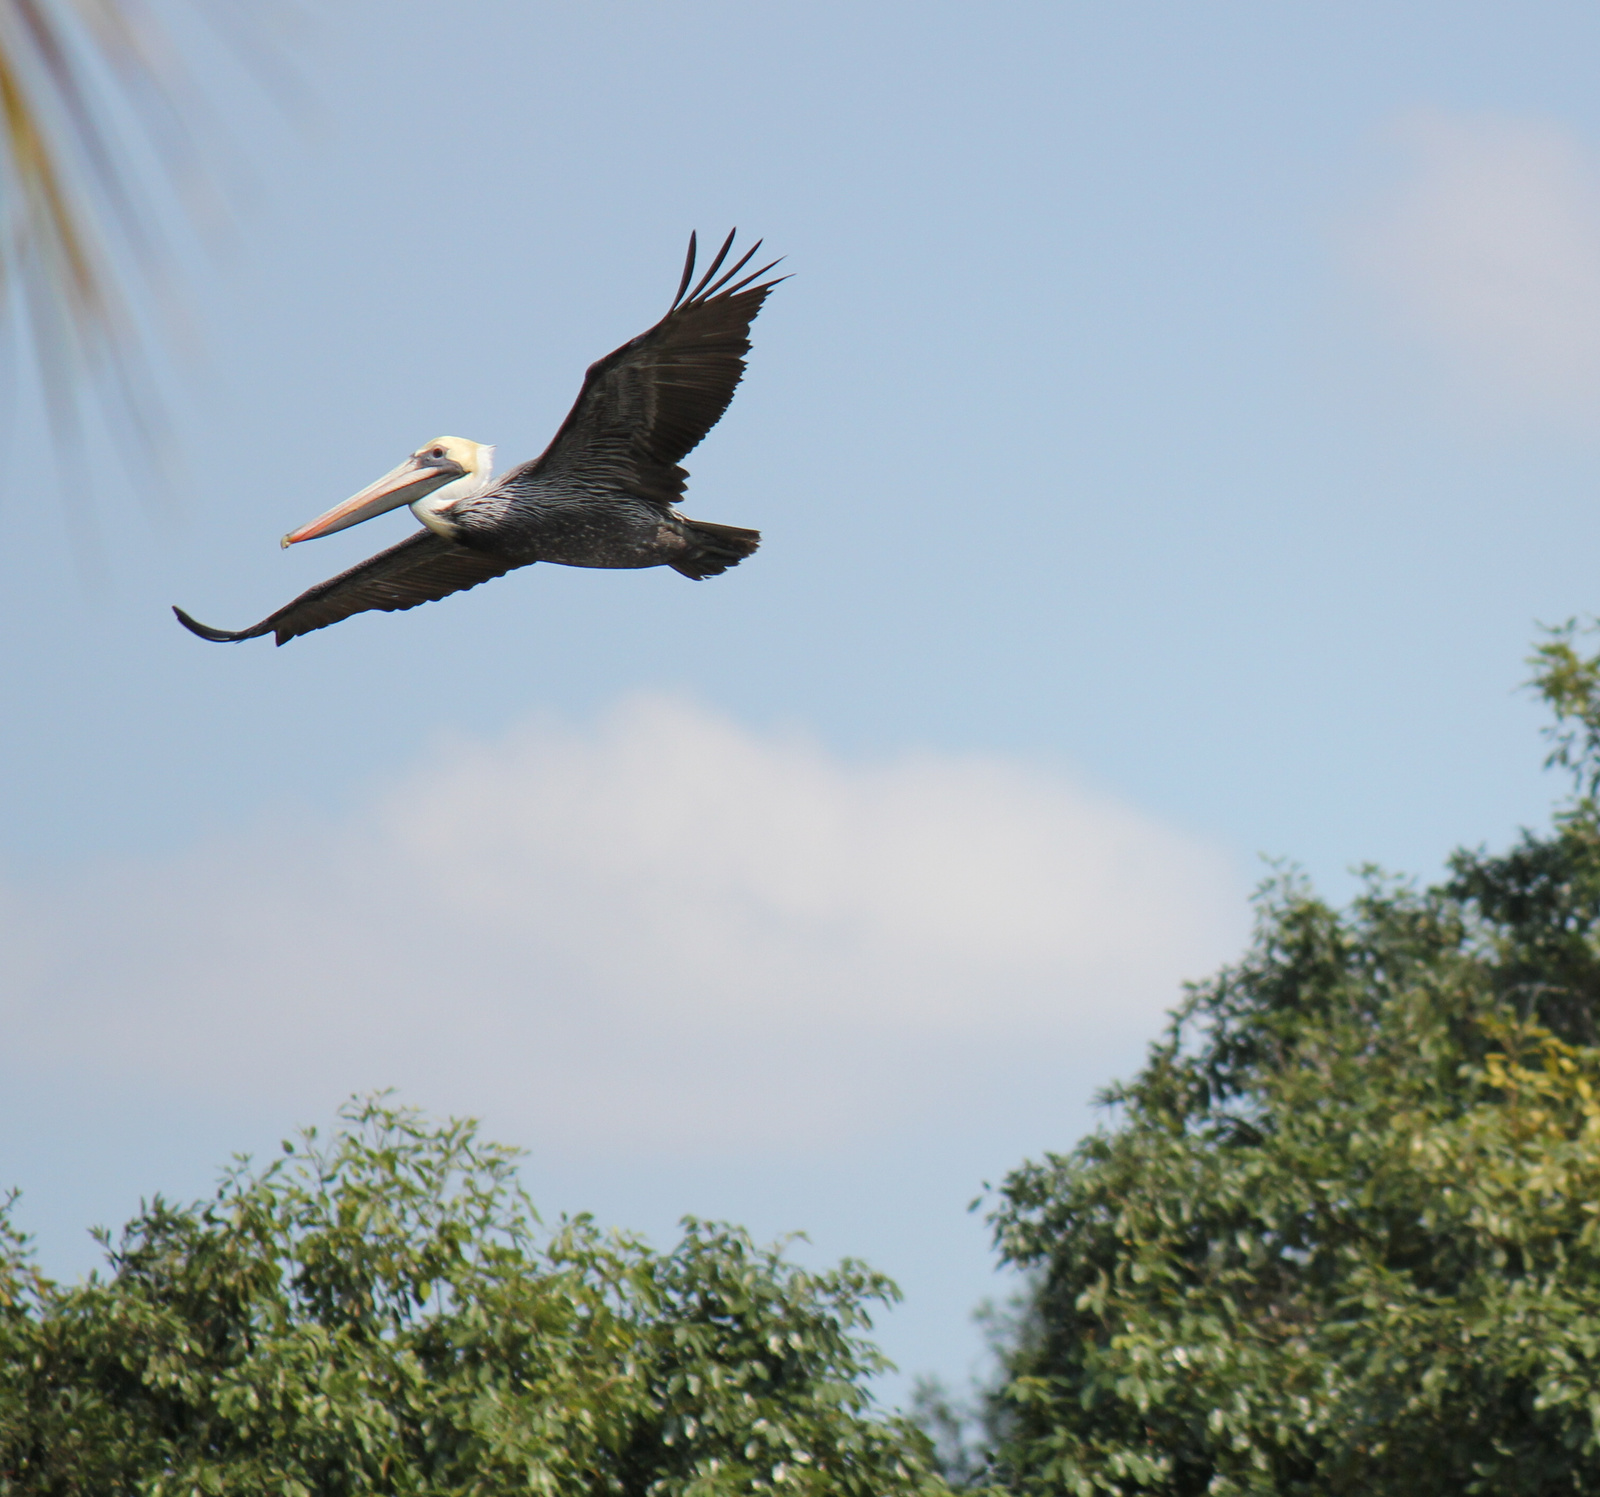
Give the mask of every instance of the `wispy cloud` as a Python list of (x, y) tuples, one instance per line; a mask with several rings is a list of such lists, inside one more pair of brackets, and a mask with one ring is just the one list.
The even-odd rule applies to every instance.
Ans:
[(1396, 325), (1431, 350), (1444, 374), (1477, 400), (1560, 416), (1593, 410), (1600, 401), (1600, 161), (1572, 132), (1553, 122), (1491, 115), (1470, 116), (1430, 112), (1413, 115), (1396, 127), (1402, 169), (1393, 189), (1350, 224), (1347, 245), (1357, 270), (1379, 291)]
[(1054, 1046), (1080, 1060), (1154, 1032), (1181, 979), (1203, 973), (1236, 948), (1243, 922), (1240, 876), (1219, 853), (1070, 782), (996, 758), (923, 754), (877, 764), (852, 764), (800, 738), (755, 733), (679, 700), (628, 700), (595, 726), (532, 722), (495, 741), (450, 743), (360, 814), (335, 825), (258, 831), (157, 863), (114, 867), (0, 894), (0, 979), (10, 1060), (34, 1079), (68, 1074), (222, 1099), (269, 1098), (317, 1116), (346, 1091), (395, 1083), (426, 1104), (513, 1117), (548, 1144), (674, 1149), (823, 1141), (936, 1109), (950, 1076), (1006, 1049)]

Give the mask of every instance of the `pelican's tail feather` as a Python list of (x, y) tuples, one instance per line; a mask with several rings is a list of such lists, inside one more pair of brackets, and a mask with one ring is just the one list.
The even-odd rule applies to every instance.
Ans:
[(685, 519), (683, 523), (690, 548), (683, 557), (670, 563), (674, 570), (695, 580), (721, 574), (755, 552), (759, 546), (761, 537), (759, 531)]

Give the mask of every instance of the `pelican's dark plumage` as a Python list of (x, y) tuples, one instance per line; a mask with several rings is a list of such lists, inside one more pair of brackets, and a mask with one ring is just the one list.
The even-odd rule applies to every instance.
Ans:
[(735, 237), (731, 233), (695, 285), (696, 242), (691, 234), (682, 280), (667, 314), (656, 325), (589, 367), (579, 397), (543, 455), (492, 478), (493, 448), (455, 438), (439, 438), (366, 490), (284, 538), (284, 545), (324, 535), (408, 502), (427, 529), (309, 590), (250, 629), (229, 631), (207, 627), (175, 607), (178, 620), (203, 639), (232, 642), (274, 633), (277, 644), (367, 610), (403, 611), (537, 561), (601, 568), (670, 567), (695, 580), (720, 574), (757, 550), (759, 532), (689, 519), (676, 510), (688, 474), (680, 464), (725, 412), (745, 369), (750, 325), (778, 279), (763, 280), (778, 262), (741, 276), (761, 241), (723, 271)]

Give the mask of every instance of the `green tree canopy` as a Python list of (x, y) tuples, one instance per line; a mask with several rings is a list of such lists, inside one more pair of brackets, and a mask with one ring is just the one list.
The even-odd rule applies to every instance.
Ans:
[(995, 1222), (1003, 1257), (1035, 1274), (1033, 1294), (992, 1408), (998, 1471), (1013, 1490), (1034, 1493), (1293, 1494), (1528, 1494), (1600, 1490), (1600, 655), (1586, 656), (1569, 628), (1538, 652), (1535, 685), (1556, 713), (1554, 761), (1573, 771), (1576, 789), (1546, 835), (1527, 835), (1505, 856), (1458, 852), (1446, 883), (1423, 891), (1375, 876), (1350, 910), (1334, 911), (1292, 876), (1276, 879), (1262, 897), (1255, 942), (1243, 961), (1192, 989), (1140, 1075), (1104, 1094), (1113, 1120), (1069, 1154), (1024, 1166), (1005, 1181)]
[(368, 1493), (491, 1494), (845, 1494), (880, 1497), (943, 1492), (916, 1431), (872, 1413), (862, 1381), (885, 1363), (862, 1337), (870, 1305), (896, 1297), (892, 1283), (853, 1262), (813, 1275), (730, 1228), (688, 1221), (679, 1247), (665, 1255), (578, 1217), (543, 1232), (516, 1181), (512, 1152), (480, 1141), (470, 1123), (431, 1125), (414, 1113), (371, 1101), (348, 1112), (349, 1127), (324, 1147), (310, 1133), (265, 1170), (236, 1169), (212, 1201), (179, 1210), (156, 1199), (111, 1246), (109, 1274), (67, 1288), (45, 1280), (0, 1212), (0, 1494), (268, 1493), (299, 1497)]

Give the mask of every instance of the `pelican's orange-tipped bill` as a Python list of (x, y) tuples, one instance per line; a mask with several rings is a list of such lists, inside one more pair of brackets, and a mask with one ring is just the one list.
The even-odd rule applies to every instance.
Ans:
[(280, 542), (283, 547), (336, 532), (401, 506), (413, 503), (445, 484), (463, 476), (467, 470), (459, 463), (447, 457), (433, 458), (430, 452), (413, 455), (374, 483), (315, 519), (285, 535)]

